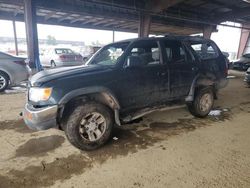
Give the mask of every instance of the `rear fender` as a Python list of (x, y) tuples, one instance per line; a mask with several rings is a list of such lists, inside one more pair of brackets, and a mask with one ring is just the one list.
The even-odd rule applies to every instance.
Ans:
[[(215, 84), (215, 76), (211, 75), (205, 75), (207, 76), (199, 74), (194, 78), (194, 79), (191, 85), (188, 96), (185, 99), (186, 102), (192, 102), (194, 100), (195, 90), (198, 87), (206, 87), (213, 86), (214, 88)], [(216, 99), (217, 98), (215, 89), (214, 91), (214, 95)]]

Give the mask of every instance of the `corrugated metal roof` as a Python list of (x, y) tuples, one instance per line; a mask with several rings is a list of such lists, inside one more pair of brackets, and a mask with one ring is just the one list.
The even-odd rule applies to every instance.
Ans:
[[(88, 28), (123, 31), (137, 32), (139, 24), (139, 15), (141, 11), (147, 12), (147, 13), (152, 15), (151, 33), (154, 34), (170, 33), (183, 34), (190, 34), (202, 32), (203, 26), (211, 25), (215, 25), (223, 21), (230, 21), (242, 23), (250, 23), (250, 4), (242, 0), (183, 0), (167, 8), (157, 12), (145, 6), (148, 2), (148, 0), (127, 0), (125, 1), (119, 0), (51, 0), (39, 0), (37, 3), (37, 19), (38, 23), (47, 24), (69, 26), (73, 27)], [(18, 20), (23, 22), (24, 15), (23, 0), (0, 0), (0, 19)]]

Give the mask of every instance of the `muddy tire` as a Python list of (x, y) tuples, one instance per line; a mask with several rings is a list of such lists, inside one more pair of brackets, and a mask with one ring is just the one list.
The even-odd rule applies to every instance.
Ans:
[(0, 71), (0, 92), (3, 92), (9, 85), (9, 79), (8, 75), (4, 72)]
[(191, 114), (196, 117), (202, 118), (207, 116), (211, 110), (213, 106), (214, 102), (214, 96), (213, 91), (211, 87), (207, 87), (209, 88), (205, 88), (197, 89), (197, 90), (195, 94), (195, 97), (193, 102), (189, 104), (187, 104), (187, 106)]
[(105, 144), (109, 139), (111, 135), (112, 129), (114, 122), (112, 112), (108, 107), (99, 103), (93, 102), (83, 104), (79, 104), (74, 107), (67, 120), (64, 126), (64, 130), (67, 137), (70, 143), (76, 147), (82, 150), (93, 150), (98, 148)]

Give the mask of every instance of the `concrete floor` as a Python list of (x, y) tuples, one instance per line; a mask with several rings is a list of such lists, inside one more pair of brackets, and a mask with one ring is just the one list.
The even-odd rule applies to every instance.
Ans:
[(54, 130), (35, 132), (27, 129), (18, 115), (25, 102), (24, 92), (0, 94), (0, 187), (44, 187), (48, 186), (59, 187), (176, 187), (250, 187), (250, 89), (244, 86), (242, 74), (237, 73), (235, 78), (230, 79), (228, 87), (222, 90), (214, 107), (223, 111), (220, 116), (210, 116), (204, 119), (193, 118), (185, 108), (168, 111), (156, 112), (146, 116), (141, 122), (115, 130), (114, 135), (119, 140), (113, 139), (101, 149), (91, 152), (82, 152), (70, 145), (62, 131)]

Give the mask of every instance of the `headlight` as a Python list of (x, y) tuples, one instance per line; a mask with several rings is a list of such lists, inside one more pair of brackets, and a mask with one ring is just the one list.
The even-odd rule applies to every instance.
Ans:
[(34, 102), (45, 101), (49, 99), (51, 95), (52, 91), (52, 88), (32, 88), (32, 86), (29, 90), (29, 100)]

